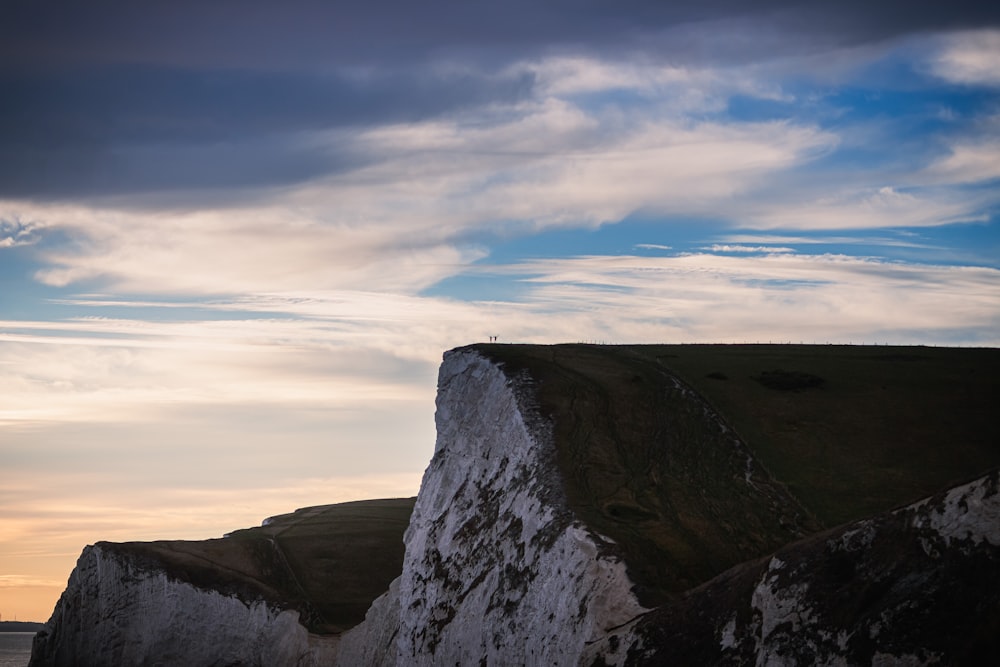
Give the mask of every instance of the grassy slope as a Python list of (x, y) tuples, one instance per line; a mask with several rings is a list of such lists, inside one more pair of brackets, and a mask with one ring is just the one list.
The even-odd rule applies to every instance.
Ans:
[[(644, 604), (655, 603), (706, 580), (730, 566), (771, 551), (806, 532), (864, 517), (915, 499), (1000, 464), (1000, 433), (991, 412), (997, 406), (1000, 353), (996, 350), (811, 346), (549, 346), (479, 345), (475, 347), (514, 371), (527, 370), (539, 383), (541, 407), (552, 419), (569, 503), (589, 525), (619, 543)], [(702, 412), (672, 390), (668, 372), (679, 376), (718, 409), (777, 480), (762, 474), (753, 479), (762, 493), (749, 493), (741, 481), (746, 461), (699, 416)], [(813, 374), (825, 380), (821, 386), (795, 391), (772, 390), (752, 378), (777, 369)], [(795, 515), (803, 505), (809, 518)]]
[[(635, 348), (671, 369), (708, 399), (745, 439), (769, 469), (829, 527), (860, 518), (921, 498), (1000, 464), (1000, 423), (995, 414), (1000, 402), (1000, 349), (857, 346), (741, 345), (678, 345)], [(770, 390), (752, 378), (777, 369), (809, 373), (824, 379), (822, 386), (795, 391)], [(709, 378), (709, 374), (724, 375), (726, 379)]]
[(390, 582), (402, 571), (403, 546), (402, 537), (409, 520), (415, 498), (352, 502), (308, 508), (275, 518), (267, 526), (236, 531), (226, 538), (200, 541), (168, 541), (101, 544), (106, 548), (152, 562), (180, 580), (225, 593), (237, 593), (247, 599), (262, 597), (300, 611), (302, 622), (313, 632), (341, 632), (359, 623), (373, 600), (387, 590)]

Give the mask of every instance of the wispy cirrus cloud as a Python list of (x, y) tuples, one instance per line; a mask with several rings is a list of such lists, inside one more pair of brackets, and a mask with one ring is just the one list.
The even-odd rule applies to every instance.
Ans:
[(44, 578), (33, 575), (3, 574), (0, 577), (0, 589), (7, 588), (40, 587), (61, 587), (65, 584), (62, 580), (53, 578), (51, 579)]
[[(591, 324), (575, 323), (579, 331), (599, 330), (607, 334), (619, 327), (628, 339), (652, 342), (657, 340), (742, 342), (760, 340), (906, 342), (929, 341), (992, 345), (1000, 342), (992, 329), (1000, 322), (1000, 300), (994, 288), (1000, 276), (998, 269), (918, 265), (838, 255), (813, 255), (783, 253), (756, 256), (689, 254), (676, 257), (590, 257), (524, 265), (513, 268), (539, 287), (531, 292), (531, 301), (589, 320)], [(622, 322), (616, 327), (607, 325), (613, 318)]]
[(772, 201), (751, 203), (744, 219), (749, 227), (758, 229), (817, 230), (880, 229), (910, 227), (932, 227), (958, 222), (985, 221), (989, 219), (988, 209), (994, 202), (995, 197), (988, 195), (974, 196), (956, 191), (928, 191), (917, 189), (905, 189), (887, 185), (876, 188), (850, 188), (813, 199), (805, 199), (798, 195), (793, 195), (783, 202)]
[[(58, 287), (95, 279), (132, 293), (225, 294), (281, 289), (338, 288), (350, 287), (408, 291), (420, 289), (448, 274), (454, 265), (466, 263), (482, 255), (476, 248), (458, 247), (427, 236), (406, 220), (382, 220), (384, 224), (363, 225), (351, 218), (352, 210), (330, 221), (315, 209), (304, 214), (295, 212), (296, 201), (290, 200), (256, 208), (191, 211), (151, 211), (12, 203), (7, 206), (38, 220), (39, 233), (60, 233), (70, 240), (38, 252), (42, 265), (35, 274), (39, 281)], [(377, 195), (371, 194), (371, 204), (376, 206)]]
[(787, 253), (796, 252), (793, 248), (778, 246), (757, 245), (757, 246), (738, 244), (714, 244), (701, 249), (715, 253)]
[[(978, 120), (967, 134), (955, 140), (947, 146), (946, 153), (928, 165), (918, 176), (923, 181), (936, 185), (985, 185), (1000, 178), (1000, 115), (991, 115)], [(992, 194), (992, 201), (1000, 200), (1000, 195)], [(996, 59), (1000, 63), (1000, 53)]]

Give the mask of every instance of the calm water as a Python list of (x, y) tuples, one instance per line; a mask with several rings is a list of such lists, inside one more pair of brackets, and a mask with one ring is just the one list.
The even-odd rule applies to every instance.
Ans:
[(26, 667), (30, 659), (32, 642), (35, 633), (27, 632), (2, 632), (0, 636), (0, 667)]

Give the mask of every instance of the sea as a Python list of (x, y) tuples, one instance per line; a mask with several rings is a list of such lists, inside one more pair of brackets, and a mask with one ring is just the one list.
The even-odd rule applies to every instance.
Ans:
[(30, 659), (32, 644), (35, 633), (31, 632), (0, 632), (0, 667), (26, 667)]

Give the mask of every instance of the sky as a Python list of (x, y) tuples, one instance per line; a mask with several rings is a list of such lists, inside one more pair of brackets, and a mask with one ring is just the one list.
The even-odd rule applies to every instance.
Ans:
[(47, 620), (82, 547), (99, 540), (208, 539), (298, 507), (357, 499), (414, 495), (433, 450), (435, 377), (444, 350), (497, 336), (500, 342), (688, 343), (779, 342), (996, 346), (1000, 343), (1000, 5), (980, 2), (787, 2), (596, 0), (365, 2), (218, 0), (49, 2), (2, 0), (0, 4), (0, 616)]

